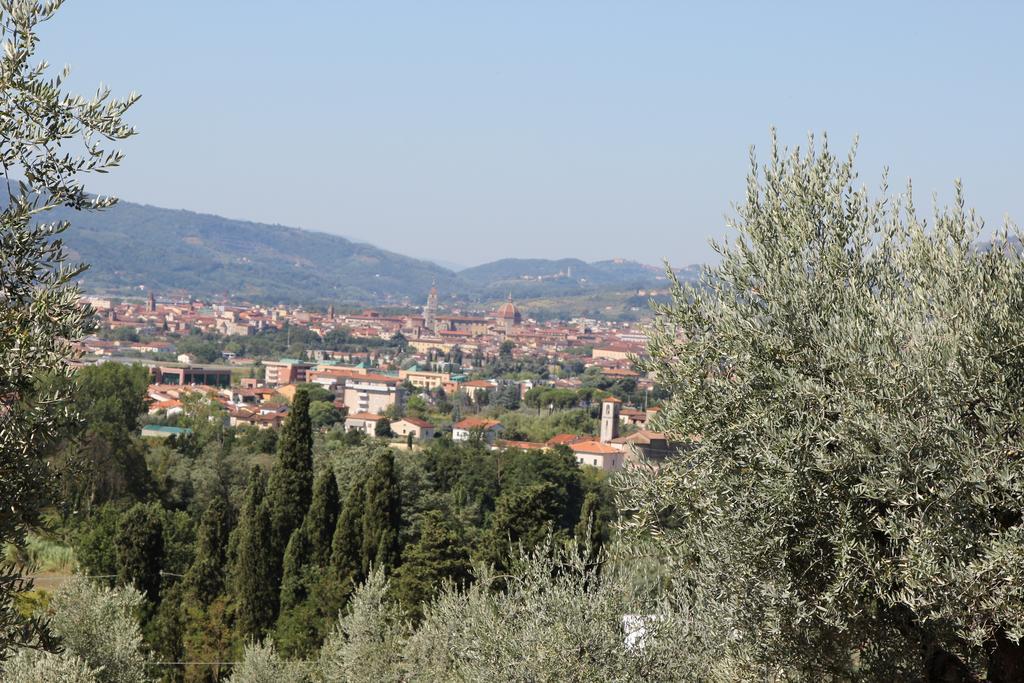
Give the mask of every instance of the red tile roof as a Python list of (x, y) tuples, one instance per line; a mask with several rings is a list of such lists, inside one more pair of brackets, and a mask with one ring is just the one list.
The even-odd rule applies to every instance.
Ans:
[(424, 420), (412, 417), (403, 417), (395, 422), (406, 422), (421, 428), (434, 428), (434, 425)]
[(597, 441), (589, 440), (571, 444), (570, 447), (574, 452), (578, 453), (602, 455), (620, 453), (620, 451), (612, 446)]
[(473, 417), (466, 418), (453, 425), (454, 428), (466, 430), (481, 429), (485, 429), (486, 430), (501, 425), (500, 421)]
[(377, 421), (387, 419), (385, 416), (374, 414), (367, 412), (359, 412), (354, 414), (347, 417), (347, 420), (362, 420)]
[(546, 442), (547, 446), (569, 445), (585, 439), (586, 438), (575, 434), (563, 433), (564, 434), (559, 434), (553, 437)]

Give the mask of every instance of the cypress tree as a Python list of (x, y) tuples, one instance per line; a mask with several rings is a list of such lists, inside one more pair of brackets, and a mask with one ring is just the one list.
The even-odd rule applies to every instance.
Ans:
[(227, 500), (222, 496), (218, 496), (213, 499), (201, 518), (197, 534), (195, 559), (183, 579), (190, 598), (202, 605), (208, 604), (225, 591), (225, 571), (227, 556), (227, 546), (232, 524), (232, 513)]
[(332, 541), (331, 564), (334, 576), (343, 584), (360, 582), (364, 577), (361, 570), (362, 566), (361, 555), (363, 528), (364, 505), (365, 501), (362, 482), (354, 481), (351, 485), (340, 513)]
[(287, 546), (283, 561), (283, 575), (281, 584), (280, 607), (282, 613), (297, 606), (308, 596), (307, 573), (310, 568), (311, 552), (311, 546), (305, 524), (294, 531)]
[[(220, 491), (203, 514), (197, 534), (195, 557), (181, 584), (184, 594), (182, 601), (184, 658), (190, 662), (219, 661), (230, 659), (230, 634), (227, 617), (225, 613), (227, 581), (226, 570), (229, 558), (228, 545), (233, 519), (233, 513), (224, 493)], [(213, 683), (218, 680), (220, 665), (188, 664), (185, 670), (185, 680)]]
[(594, 557), (608, 539), (609, 533), (608, 516), (601, 508), (600, 500), (597, 494), (589, 491), (585, 496), (580, 513), (580, 517), (574, 532), (577, 541), (585, 546), (589, 545), (590, 552)]
[(114, 541), (116, 552), (118, 583), (132, 584), (144, 593), (151, 603), (156, 604), (159, 600), (161, 581), (161, 571), (164, 553), (163, 526), (160, 513), (153, 505), (138, 503), (124, 513), (118, 523)]
[(237, 536), (235, 565), (232, 574), (232, 594), (235, 611), (235, 634), (241, 639), (262, 637), (273, 623), (277, 609), (278, 595), (275, 572), (275, 561), (270, 552), (272, 533), (270, 510), (266, 499), (266, 477), (260, 468), (254, 467), (250, 476), (245, 502), (239, 524), (235, 532)]
[(306, 389), (299, 389), (294, 396), (289, 413), (278, 440), (278, 460), (271, 473), (267, 492), (272, 528), (272, 544), (265, 549), (276, 559), (277, 576), (280, 576), (282, 557), (292, 533), (300, 526), (311, 501), (313, 477), (312, 454), (312, 429), (309, 414), (309, 397)]
[(300, 527), (293, 532), (284, 555), (281, 591), (281, 610), (289, 609), (297, 605), (308, 596), (310, 569), (323, 568), (330, 563), (332, 542), (339, 514), (339, 498), (336, 480), (332, 471), (328, 469), (317, 478), (312, 503)]
[(394, 469), (394, 458), (391, 449), (384, 449), (372, 457), (369, 472), (364, 484), (365, 494), (360, 556), (362, 577), (368, 576), (372, 566), (387, 571), (398, 565), (399, 490)]

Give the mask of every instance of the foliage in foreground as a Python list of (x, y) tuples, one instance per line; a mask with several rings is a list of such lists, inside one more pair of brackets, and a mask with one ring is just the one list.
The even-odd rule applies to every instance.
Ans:
[(12, 683), (55, 683), (69, 681), (84, 683), (135, 683), (148, 680), (146, 672), (147, 659), (142, 652), (142, 635), (138, 620), (138, 612), (144, 601), (143, 594), (132, 588), (107, 589), (85, 579), (76, 579), (67, 583), (53, 595), (50, 606), (53, 615), (50, 625), (55, 635), (59, 637), (64, 651), (58, 654), (24, 648), (8, 661), (0, 665), (3, 680)]
[[(258, 683), (288, 671), (288, 680), (325, 682), (410, 681), (603, 681), (702, 680), (675, 646), (675, 634), (683, 626), (664, 602), (638, 594), (630, 572), (602, 571), (582, 558), (587, 554), (578, 548), (558, 550), (546, 545), (531, 553), (522, 553), (508, 574), (498, 576), (480, 567), (476, 582), (463, 589), (450, 584), (426, 610), (422, 623), (414, 627), (407, 622), (401, 606), (388, 599), (388, 582), (381, 571), (374, 571), (356, 593), (315, 660), (306, 665), (281, 660), (269, 643), (250, 645), (231, 679), (232, 683)], [(634, 626), (631, 644), (627, 646), (622, 617), (639, 609), (645, 630), (642, 637)]]
[[(113, 204), (115, 200), (88, 196), (78, 179), (83, 174), (105, 171), (120, 164), (121, 153), (104, 151), (101, 140), (122, 140), (135, 132), (122, 122), (122, 116), (135, 100), (134, 94), (123, 100), (112, 99), (104, 88), (90, 99), (68, 94), (61, 88), (68, 71), (49, 78), (45, 62), (34, 62), (38, 25), (52, 16), (61, 2), (2, 0), (0, 6), (0, 114), (0, 195), (0, 402), (0, 545), (22, 542), (26, 530), (36, 522), (52, 478), (43, 456), (69, 421), (72, 344), (89, 330), (91, 312), (79, 303), (80, 293), (73, 280), (85, 267), (69, 265), (60, 235), (69, 227), (67, 222), (44, 223), (46, 211), (62, 206), (74, 209), (103, 209)], [(52, 647), (41, 622), (23, 619), (14, 607), (14, 596), (28, 588), (5, 561), (0, 564), (0, 662), (19, 644)]]
[(671, 305), (660, 306), (646, 370), (656, 373), (673, 393), (663, 412), (663, 425), (673, 436), (701, 435), (697, 448), (657, 472), (636, 471), (623, 482), (623, 504), (632, 530), (658, 540), (671, 565), (681, 601), (694, 621), (686, 647), (715, 660), (733, 660), (746, 677), (782, 677), (792, 680), (1022, 680), (1024, 670), (1024, 471), (1021, 391), (1024, 385), (1024, 264), (1004, 232), (989, 248), (979, 248), (980, 220), (967, 211), (958, 185), (953, 208), (938, 211), (928, 228), (915, 212), (911, 196), (873, 200), (856, 184), (852, 161), (812, 147), (786, 155), (776, 146), (761, 173), (753, 163), (745, 202), (734, 224), (739, 239), (720, 248), (723, 260), (705, 274), (701, 288), (676, 286)]

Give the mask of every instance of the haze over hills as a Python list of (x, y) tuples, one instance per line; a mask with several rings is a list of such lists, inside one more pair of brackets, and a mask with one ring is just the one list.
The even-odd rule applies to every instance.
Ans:
[(667, 282), (662, 268), (618, 260), (589, 263), (576, 259), (505, 259), (456, 272), (425, 260), (414, 258), (330, 234), (276, 225), (263, 224), (186, 211), (161, 208), (123, 201), (105, 212), (55, 211), (53, 218), (65, 218), (73, 224), (64, 237), (74, 259), (91, 264), (81, 281), (86, 292), (124, 295), (140, 293), (140, 286), (161, 293), (276, 303), (422, 303), (434, 281), (445, 298), (453, 294), (483, 302), (504, 297), (511, 291), (516, 297), (553, 297), (665, 287)]

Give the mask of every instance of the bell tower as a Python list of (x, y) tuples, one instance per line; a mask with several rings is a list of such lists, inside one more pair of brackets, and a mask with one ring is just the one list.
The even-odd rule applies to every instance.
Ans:
[(433, 283), (427, 298), (427, 301), (423, 311), (424, 326), (432, 332), (436, 332), (436, 318), (438, 310), (438, 294), (435, 280)]
[(602, 400), (601, 426), (600, 429), (600, 442), (607, 443), (618, 437), (619, 431), (619, 418), (621, 401), (613, 396), (608, 396)]

